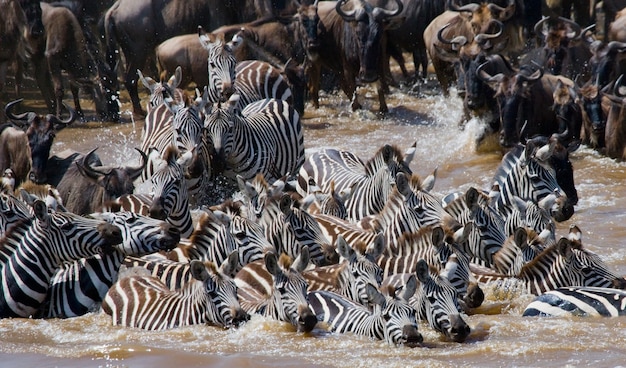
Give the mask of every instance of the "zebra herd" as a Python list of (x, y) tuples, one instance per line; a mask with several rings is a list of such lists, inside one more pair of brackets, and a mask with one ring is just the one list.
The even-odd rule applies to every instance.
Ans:
[[(437, 172), (422, 179), (410, 169), (416, 145), (404, 151), (394, 145), (384, 145), (366, 162), (349, 151), (326, 148), (305, 157), (303, 132), (298, 113), (291, 105), (288, 84), (262, 63), (237, 64), (231, 54), (240, 41), (237, 35), (230, 42), (200, 32), (201, 43), (209, 50), (209, 87), (192, 97), (179, 88), (180, 69), (168, 81), (139, 76), (151, 93), (140, 146), (148, 161), (139, 180), (151, 183), (150, 194), (125, 194), (102, 206), (102, 211), (81, 217), (53, 204), (53, 199), (18, 196), (6, 188), (0, 194), (0, 317), (69, 318), (100, 310), (112, 317), (112, 324), (155, 331), (195, 324), (210, 324), (225, 328), (241, 326), (255, 313), (293, 325), (297, 331), (307, 333), (318, 327), (336, 332), (361, 334), (397, 345), (415, 345), (424, 342), (417, 325), (420, 320), (452, 342), (465, 342), (472, 333), (466, 318), (484, 303), (484, 286), (516, 283), (539, 298), (528, 307), (524, 315), (557, 314), (558, 310), (576, 314), (618, 315), (626, 311), (626, 280), (612, 272), (599, 256), (584, 248), (576, 225), (566, 237), (557, 237), (555, 223), (570, 217), (578, 200), (567, 152), (555, 137), (534, 139), (513, 148), (503, 158), (489, 190), (470, 189), (440, 197), (433, 192)], [(191, 207), (201, 205), (215, 176), (224, 176), (238, 192), (214, 205), (201, 207), (199, 218), (192, 217)]]

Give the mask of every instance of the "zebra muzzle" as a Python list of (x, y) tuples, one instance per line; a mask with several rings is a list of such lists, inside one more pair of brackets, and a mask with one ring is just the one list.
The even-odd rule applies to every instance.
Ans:
[(403, 339), (404, 340), (406, 344), (410, 346), (420, 344), (423, 342), (423, 337), (418, 331), (418, 330), (417, 326), (410, 324), (403, 326), (402, 340)]
[(241, 308), (234, 308), (232, 312), (233, 317), (233, 321), (232, 322), (235, 327), (239, 327), (250, 319), (250, 315)]
[(308, 306), (301, 306), (299, 307), (297, 331), (300, 332), (309, 332), (313, 330), (318, 321), (315, 315)]

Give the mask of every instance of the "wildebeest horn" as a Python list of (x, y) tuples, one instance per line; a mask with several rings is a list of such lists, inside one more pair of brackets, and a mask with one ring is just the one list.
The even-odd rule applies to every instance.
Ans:
[(614, 84), (613, 90), (613, 94), (621, 98), (624, 97), (626, 97), (626, 94), (622, 94), (620, 91), (620, 87), (622, 87), (622, 80), (624, 76), (624, 74), (621, 74), (618, 78)]
[(579, 38), (584, 39), (587, 37), (587, 33), (590, 33), (596, 26), (595, 22), (594, 24), (591, 25), (585, 28), (584, 27), (580, 33)]
[(472, 13), (479, 9), (480, 5), (481, 4), (473, 3), (467, 4), (463, 6), (459, 7), (454, 0), (449, 0), (448, 3), (448, 9), (452, 11), (459, 12), (472, 12)]
[(499, 30), (495, 33), (490, 34), (482, 33), (477, 34), (474, 38), (478, 44), (483, 45), (487, 40), (496, 38), (502, 35), (503, 29), (503, 23), (495, 19), (490, 21), (490, 23), (494, 23), (498, 26)]
[(550, 18), (546, 16), (544, 16), (543, 18), (536, 23), (534, 27), (534, 31), (536, 35), (541, 35), (543, 40), (545, 38), (547, 34), (546, 32), (543, 32), (542, 28), (545, 22), (547, 22)]
[(626, 50), (626, 43), (624, 42), (614, 41), (610, 41), (607, 46), (608, 52), (611, 52), (617, 49), (621, 49), (619, 50), (622, 51)]
[(487, 5), (489, 9), (492, 13), (497, 12), (498, 14), (498, 20), (505, 21), (509, 19), (514, 15), (516, 6), (515, 4), (515, 0), (509, 0), (508, 4), (505, 9), (493, 3), (490, 3)]
[(528, 76), (521, 74), (518, 73), (518, 78), (523, 81), (526, 81), (533, 82), (538, 80), (543, 76), (544, 72), (543, 68), (539, 67), (541, 68), (538, 69), (530, 75)]
[(337, 12), (343, 19), (347, 21), (351, 21), (355, 19), (356, 12), (356, 8), (350, 11), (346, 11), (341, 8), (347, 1), (348, 0), (338, 0), (336, 4), (335, 8)]
[(64, 128), (75, 120), (77, 116), (76, 111), (64, 102), (63, 101), (63, 106), (68, 110), (69, 114), (68, 118), (64, 120), (59, 118), (59, 117), (53, 115), (51, 119), (54, 125), (61, 125), (60, 129)]
[(81, 173), (85, 176), (96, 180), (103, 175), (106, 175), (107, 173), (94, 169), (89, 163), (94, 156), (94, 152), (99, 148), (97, 147), (90, 151), (85, 155), (83, 157), (81, 161), (76, 163), (78, 168), (79, 168)]
[(141, 149), (137, 148), (134, 149), (141, 155), (142, 159), (141, 165), (137, 167), (133, 168), (129, 168), (128, 173), (129, 171), (129, 176), (134, 180), (138, 178), (141, 174), (145, 168), (148, 162), (148, 158), (147, 154), (142, 151)]
[(580, 25), (574, 21), (564, 17), (561, 16), (557, 18), (559, 21), (570, 25), (573, 31), (573, 35), (570, 33), (566, 34), (569, 39), (574, 39), (580, 36), (582, 29)]
[(493, 76), (483, 70), (486, 65), (490, 63), (489, 59), (488, 61), (485, 62), (479, 65), (475, 72), (477, 77), (486, 83), (499, 82), (504, 78), (504, 74), (503, 73), (499, 73)]
[(401, 0), (396, 0), (397, 7), (396, 10), (391, 10), (378, 7), (376, 7), (371, 11), (374, 15), (375, 19), (380, 20), (386, 18), (393, 17), (399, 15), (402, 11), (404, 6)]
[(23, 97), (19, 99), (15, 100), (8, 103), (5, 107), (5, 112), (6, 116), (13, 120), (22, 121), (29, 121), (34, 118), (36, 114), (33, 112), (27, 112), (16, 115), (12, 113), (13, 106), (17, 105), (23, 101)]
[(452, 24), (448, 23), (447, 24), (440, 28), (438, 32), (437, 33), (437, 37), (439, 41), (443, 44), (445, 44), (452, 45), (455, 50), (459, 47), (464, 45), (468, 42), (466, 37), (461, 35), (457, 36), (450, 40), (444, 38), (442, 32)]

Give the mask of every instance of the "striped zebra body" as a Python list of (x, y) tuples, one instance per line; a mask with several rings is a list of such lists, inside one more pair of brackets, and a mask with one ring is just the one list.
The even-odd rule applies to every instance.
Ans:
[(334, 181), (331, 181), (329, 194), (324, 192), (314, 183), (313, 179), (309, 179), (309, 193), (301, 200), (301, 208), (312, 214), (320, 214), (332, 216), (344, 220), (348, 219), (348, 214), (345, 202), (349, 197), (350, 193), (338, 193), (335, 189)]
[(0, 195), (0, 238), (4, 236), (4, 235), (11, 226), (23, 220), (31, 219), (33, 218), (32, 209), (25, 203), (10, 193), (2, 193)]
[(7, 261), (2, 266), (0, 302), (0, 317), (27, 317), (35, 314), (45, 299), (52, 278), (57, 268), (64, 262), (68, 262), (105, 252), (113, 252), (113, 246), (118, 244), (122, 241), (120, 229), (103, 221), (81, 217), (75, 214), (55, 212), (49, 213), (46, 205), (41, 201), (37, 201), (33, 204), (35, 219), (26, 232), (14, 232), (17, 236), (9, 238), (5, 236), (2, 241), (11, 243), (15, 251)]
[(265, 236), (275, 248), (278, 253), (285, 253), (293, 258), (298, 257), (302, 248), (307, 247), (310, 254), (311, 262), (317, 266), (336, 264), (340, 259), (334, 247), (324, 235), (316, 220), (307, 212), (295, 207), (292, 199), (288, 194), (284, 194), (279, 198), (267, 198), (261, 224), (265, 229)]
[(391, 289), (407, 285), (414, 279), (416, 274), (419, 281), (419, 285), (416, 289), (413, 287), (414, 292), (410, 295), (410, 303), (418, 313), (420, 319), (428, 321), (430, 327), (443, 334), (449, 339), (456, 342), (463, 342), (470, 333), (470, 328), (464, 320), (460, 313), (461, 309), (457, 291), (448, 280), (449, 268), (447, 268), (434, 277), (429, 272), (428, 264), (423, 259), (417, 262), (415, 274), (398, 274), (384, 280), (382, 285), (389, 285)]
[(532, 143), (525, 146), (518, 145), (505, 155), (494, 176), (492, 191), (488, 195), (493, 198), (494, 206), (503, 216), (508, 216), (509, 207), (513, 205), (514, 197), (518, 197), (523, 200), (529, 200), (538, 203), (551, 194), (557, 196), (550, 210), (552, 217), (560, 216), (566, 209), (568, 202), (567, 196), (557, 181), (554, 168), (550, 166), (549, 159), (552, 154), (553, 144), (545, 145), (537, 149)]
[(105, 213), (92, 214), (91, 217), (101, 219), (120, 228), (123, 240), (122, 245), (113, 252), (108, 254), (100, 254), (62, 265), (57, 271), (51, 281), (47, 297), (41, 312), (44, 318), (67, 318), (83, 315), (98, 308), (107, 291), (117, 279), (118, 271), (125, 257), (131, 255), (139, 256), (163, 250), (167, 251), (175, 247), (180, 239), (180, 233), (165, 222), (129, 212)]
[[(556, 244), (548, 247), (531, 261), (523, 266), (520, 272), (514, 279), (519, 280), (523, 289), (530, 294), (540, 295), (548, 291), (563, 287), (579, 286), (626, 288), (626, 281), (608, 269), (607, 265), (595, 254), (585, 249), (581, 245), (567, 238), (561, 238)], [(504, 275), (492, 274), (483, 275), (475, 274), (479, 282), (495, 282), (505, 284), (509, 278)]]
[(178, 290), (171, 290), (157, 278), (150, 277), (134, 276), (123, 278), (113, 285), (107, 293), (102, 304), (102, 308), (105, 313), (112, 316), (112, 324), (151, 330), (161, 330), (196, 324), (212, 324), (224, 327), (230, 327), (244, 321), (248, 318), (247, 314), (241, 310), (237, 298), (237, 288), (227, 269), (237, 264), (236, 253), (232, 253), (236, 256), (218, 269), (214, 264), (209, 262), (205, 264), (199, 261), (192, 261), (188, 266), (194, 278)]
[(264, 262), (258, 261), (248, 264), (237, 274), (235, 280), (239, 289), (238, 294), (241, 305), (249, 314), (258, 313), (273, 319), (290, 323), (300, 332), (309, 332), (316, 326), (317, 319), (308, 306), (307, 291), (308, 285), (301, 273), (307, 266), (309, 262), (308, 248), (304, 247), (298, 257), (291, 263), (291, 257), (282, 254), (279, 260), (274, 253), (266, 253)]
[(223, 175), (233, 180), (239, 175), (248, 181), (261, 172), (266, 180), (270, 183), (288, 174), (295, 174), (304, 161), (304, 141), (302, 127), (299, 115), (289, 104), (281, 100), (273, 99), (258, 101), (247, 106), (243, 111), (239, 112), (236, 107), (239, 95), (235, 94), (224, 104), (214, 106), (213, 112), (206, 114), (205, 121), (209, 139), (213, 146), (215, 151), (212, 167), (217, 171), (223, 167)]
[(338, 237), (337, 248), (344, 260), (341, 264), (321, 267), (317, 267), (311, 270), (306, 270), (302, 273), (309, 285), (308, 290), (323, 290), (332, 291), (344, 297), (349, 300), (365, 306), (369, 305), (367, 289), (367, 285), (378, 287), (382, 281), (383, 277), (382, 269), (376, 264), (376, 260), (383, 250), (384, 246), (382, 237), (373, 247), (360, 249), (361, 244), (356, 244), (355, 247), (350, 246), (342, 237)]
[(239, 107), (242, 110), (253, 102), (270, 98), (282, 100), (292, 106), (294, 105), (292, 92), (289, 83), (280, 70), (272, 66), (270, 63), (258, 60), (246, 60), (237, 63), (235, 70), (235, 93), (240, 94)]
[(340, 235), (350, 244), (362, 243), (367, 245), (374, 244), (380, 238), (384, 239), (384, 235), (380, 232), (376, 232), (371, 229), (364, 229), (357, 224), (339, 218), (331, 215), (321, 214), (314, 214), (313, 217), (317, 222), (322, 232), (331, 244), (336, 244), (337, 240)]
[(595, 316), (614, 317), (626, 315), (626, 291), (612, 288), (586, 287), (566, 287), (549, 291), (536, 297), (524, 310), (523, 316)]
[(516, 231), (514, 235), (509, 237), (505, 242), (500, 250), (493, 255), (493, 269), (504, 275), (511, 276), (515, 276), (519, 274), (523, 266), (530, 262), (542, 252), (546, 247), (545, 240), (538, 236), (534, 231), (520, 226)]
[(155, 218), (165, 220), (180, 231), (182, 237), (189, 237), (193, 231), (193, 223), (189, 206), (189, 199), (185, 176), (182, 167), (177, 161), (179, 152), (175, 147), (169, 146), (164, 153), (157, 170), (151, 178), (152, 186), (152, 195), (133, 194), (121, 196), (113, 201), (105, 204), (102, 212), (130, 211)]
[(373, 309), (371, 310), (364, 306), (346, 299), (338, 294), (328, 291), (311, 291), (308, 296), (311, 308), (319, 320), (328, 324), (333, 332), (340, 333), (351, 333), (385, 341), (389, 344), (398, 345), (402, 344), (413, 345), (421, 343), (424, 339), (418, 331), (416, 312), (407, 302), (409, 296), (415, 292), (416, 283), (413, 277), (413, 289), (408, 288), (403, 295), (396, 296), (395, 289), (390, 291), (390, 296), (385, 297), (373, 285), (368, 285), (367, 289), (369, 294), (368, 299), (373, 302)]
[(545, 234), (549, 235), (546, 240), (548, 245), (552, 244), (556, 242), (555, 234), (556, 230), (556, 226), (551, 216), (549, 211), (553, 203), (556, 199), (556, 195), (552, 194), (545, 197), (538, 204), (530, 200), (525, 201), (515, 197), (513, 199), (513, 204), (510, 209), (506, 218), (504, 227), (506, 235), (513, 235), (518, 227), (525, 227), (533, 230), (538, 234)]
[(297, 186), (298, 193), (305, 197), (309, 192), (309, 183), (311, 179), (319, 186), (322, 192), (331, 193), (331, 182), (336, 192), (349, 192), (350, 194), (345, 204), (349, 220), (357, 221), (366, 216), (378, 214), (383, 208), (392, 190), (397, 173), (401, 172), (411, 175), (409, 166), (415, 147), (405, 155), (396, 146), (384, 145), (365, 163), (351, 152), (327, 148), (313, 153), (306, 159), (299, 172)]

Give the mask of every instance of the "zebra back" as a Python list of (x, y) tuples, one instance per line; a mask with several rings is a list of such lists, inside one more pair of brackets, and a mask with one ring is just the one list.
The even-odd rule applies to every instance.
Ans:
[(404, 344), (411, 346), (421, 343), (424, 339), (418, 331), (416, 312), (407, 302), (409, 295), (415, 292), (416, 282), (413, 276), (413, 289), (407, 288), (406, 292), (397, 296), (394, 289), (389, 291), (389, 295), (385, 296), (372, 285), (368, 285), (367, 289), (369, 294), (368, 298), (373, 304), (372, 310), (360, 304), (350, 301), (335, 293), (328, 291), (313, 291), (309, 293), (309, 304), (319, 320), (329, 325), (331, 330), (338, 333), (353, 333), (378, 339), (394, 345)]
[(317, 320), (308, 305), (307, 294), (308, 285), (301, 273), (307, 266), (309, 261), (308, 247), (304, 247), (298, 257), (292, 263), (290, 257), (282, 254), (279, 260), (275, 253), (267, 253), (263, 261), (252, 262), (244, 267), (237, 275), (235, 280), (239, 289), (239, 296), (242, 307), (249, 313), (259, 313), (277, 320), (291, 323), (300, 332), (309, 332), (315, 327)]
[(523, 316), (597, 316), (614, 317), (626, 315), (626, 291), (612, 288), (586, 287), (569, 287), (552, 290), (538, 296), (524, 309)]
[(102, 305), (103, 311), (112, 316), (113, 325), (120, 325), (151, 330), (160, 330), (188, 325), (209, 323), (224, 327), (230, 327), (246, 320), (249, 316), (241, 310), (237, 298), (237, 288), (233, 280), (229, 277), (227, 268), (235, 265), (237, 261), (235, 256), (219, 268), (210, 262), (192, 261), (188, 266), (193, 277), (181, 290), (170, 290), (159, 279), (152, 277), (132, 276), (123, 278), (113, 285), (106, 295)]
[(235, 93), (240, 94), (239, 106), (242, 110), (247, 106), (253, 102), (270, 98), (282, 100), (292, 106), (294, 104), (292, 91), (289, 82), (280, 70), (274, 67), (268, 62), (257, 60), (245, 60), (237, 63), (235, 70)]

